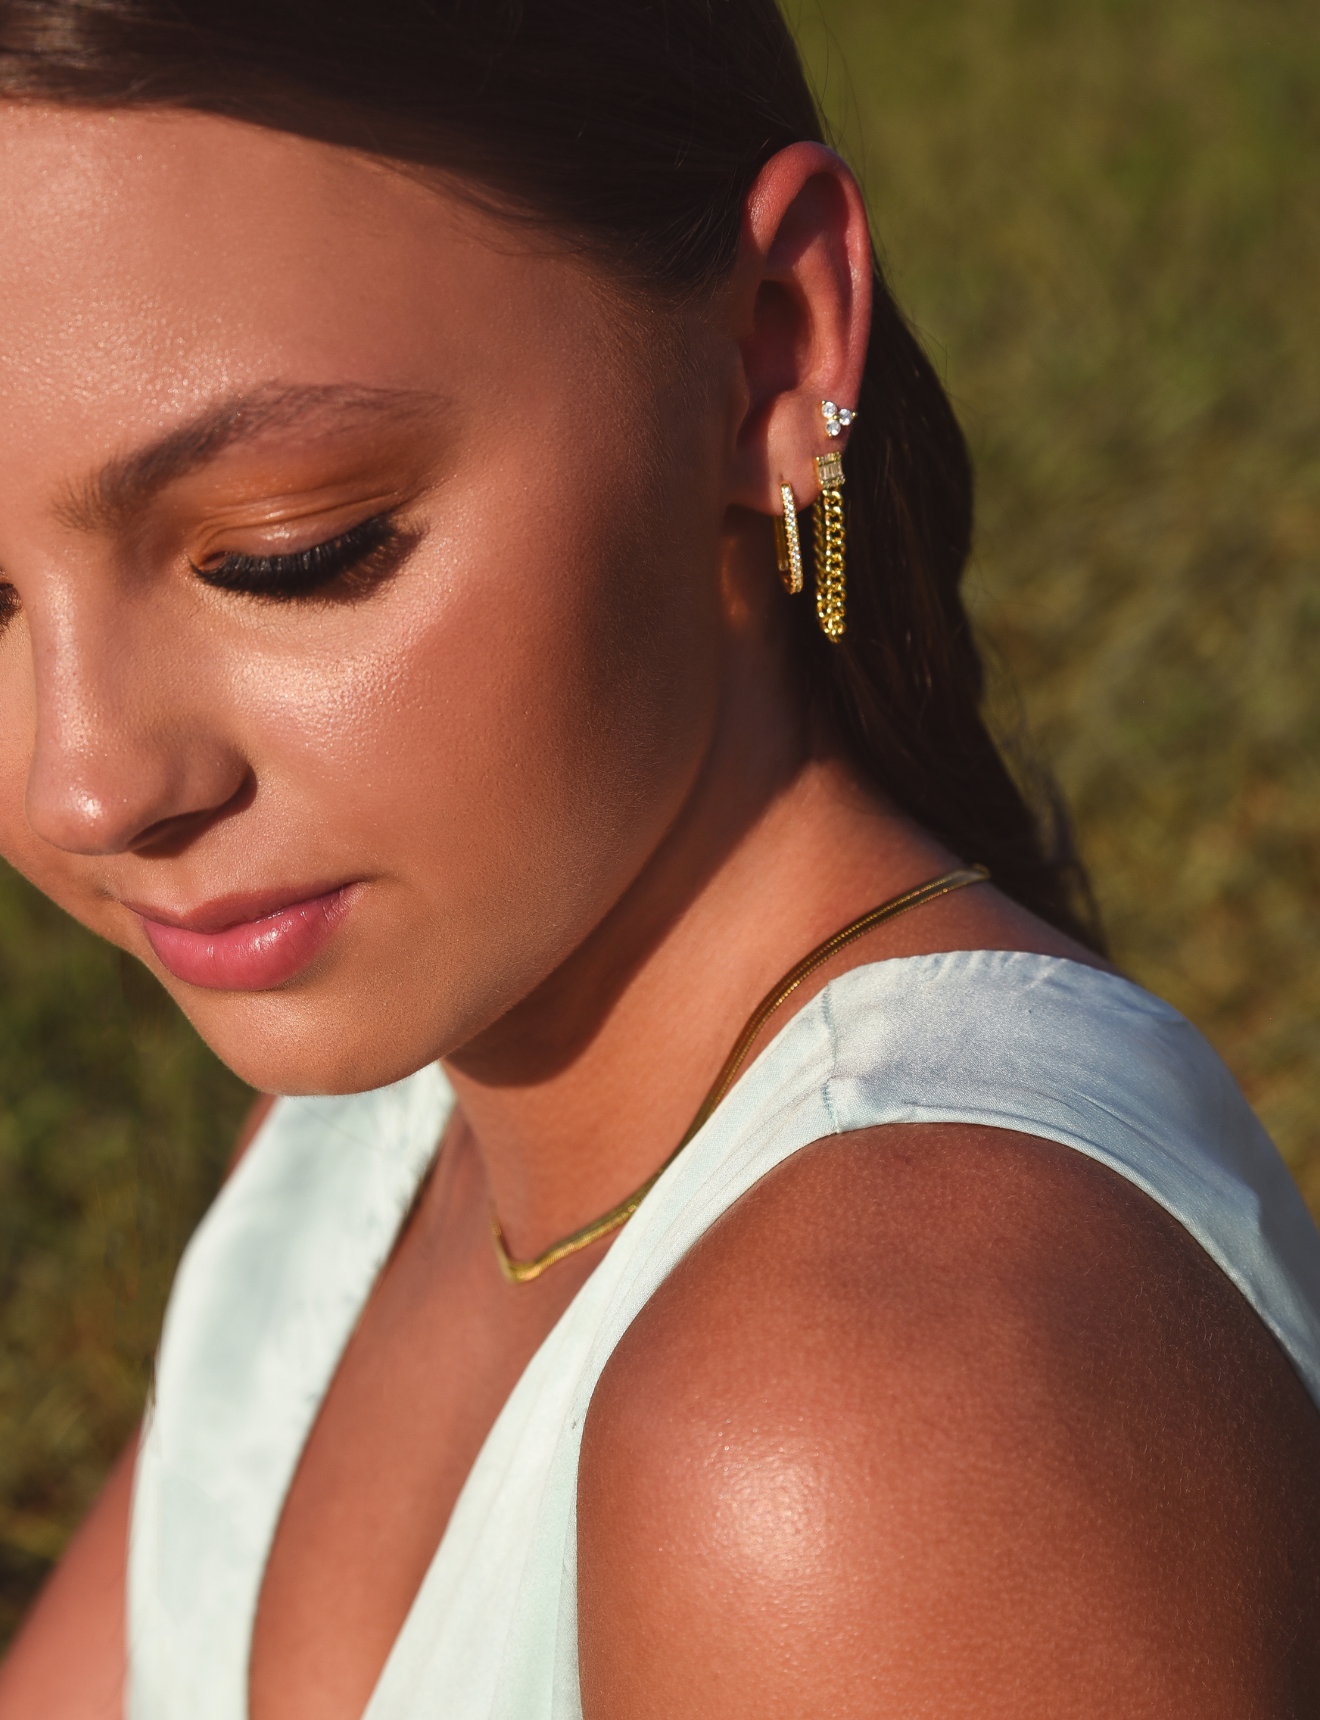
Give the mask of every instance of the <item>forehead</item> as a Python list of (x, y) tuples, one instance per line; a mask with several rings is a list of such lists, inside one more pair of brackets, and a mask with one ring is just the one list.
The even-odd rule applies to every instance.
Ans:
[(430, 185), (334, 146), (209, 116), (170, 111), (105, 113), (0, 101), (0, 315), (0, 463), (57, 439), (64, 454), (98, 459), (190, 416), (200, 404), (243, 394), (273, 378), (369, 389), (426, 387), (425, 372), (437, 372), (444, 393), (461, 386), (465, 370), (489, 386), (493, 367), (517, 365), (527, 350), (572, 347), (594, 300), (580, 267), (531, 245), (517, 245), (505, 227)]
[(102, 380), (140, 360), (162, 365), (185, 344), (194, 359), (237, 330), (288, 341), (297, 322), (321, 323), (343, 300), (330, 286), (338, 279), (352, 287), (362, 246), (386, 252), (395, 269), (410, 254), (433, 249), (444, 221), (440, 200), (401, 178), (341, 150), (207, 116), (172, 113), (98, 113), (0, 103), (0, 172), (5, 188), (0, 288), (16, 333), (32, 333), (27, 353), (56, 368), (64, 351), (95, 349)]

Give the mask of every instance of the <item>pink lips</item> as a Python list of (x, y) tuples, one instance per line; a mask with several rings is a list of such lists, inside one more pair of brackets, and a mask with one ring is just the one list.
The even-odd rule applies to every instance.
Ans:
[[(274, 988), (307, 966), (328, 940), (358, 892), (350, 885), (292, 903), (249, 920), (234, 920), (215, 929), (196, 929), (152, 919), (147, 911), (135, 909), (156, 956), (174, 977), (199, 987), (224, 990), (264, 990)], [(205, 920), (203, 912), (192, 918)]]

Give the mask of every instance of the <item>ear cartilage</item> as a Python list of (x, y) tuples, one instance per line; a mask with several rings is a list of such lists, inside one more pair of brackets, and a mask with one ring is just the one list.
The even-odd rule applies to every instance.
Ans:
[(826, 400), (821, 403), (822, 413), (826, 421), (826, 432), (831, 437), (837, 437), (843, 429), (850, 427), (857, 417), (857, 411), (847, 408), (840, 408), (832, 401)]

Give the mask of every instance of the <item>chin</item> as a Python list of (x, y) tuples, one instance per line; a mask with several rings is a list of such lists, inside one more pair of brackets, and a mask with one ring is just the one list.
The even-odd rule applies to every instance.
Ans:
[(230, 1001), (218, 1008), (205, 994), (180, 995), (176, 988), (176, 999), (208, 1046), (239, 1078), (260, 1092), (291, 1096), (333, 1096), (368, 1091), (406, 1078), (440, 1056), (446, 1040), (419, 1028), (421, 1010), (405, 1025), (394, 1008), (373, 1012), (371, 999), (359, 996), (340, 1001), (338, 1007), (326, 1000), (279, 993), (247, 994), (238, 1008)]

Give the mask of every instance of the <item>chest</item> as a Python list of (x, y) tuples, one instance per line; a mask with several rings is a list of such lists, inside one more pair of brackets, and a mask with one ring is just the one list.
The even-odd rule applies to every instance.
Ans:
[(460, 1493), (493, 1424), (522, 1373), (595, 1262), (583, 1256), (533, 1285), (510, 1286), (500, 1274), (489, 1234), (484, 1187), (469, 1165), (442, 1162), (361, 1314), (313, 1424), (280, 1514), (260, 1590), (251, 1648), (249, 1693), (251, 1720), (359, 1720), (435, 1555)]

